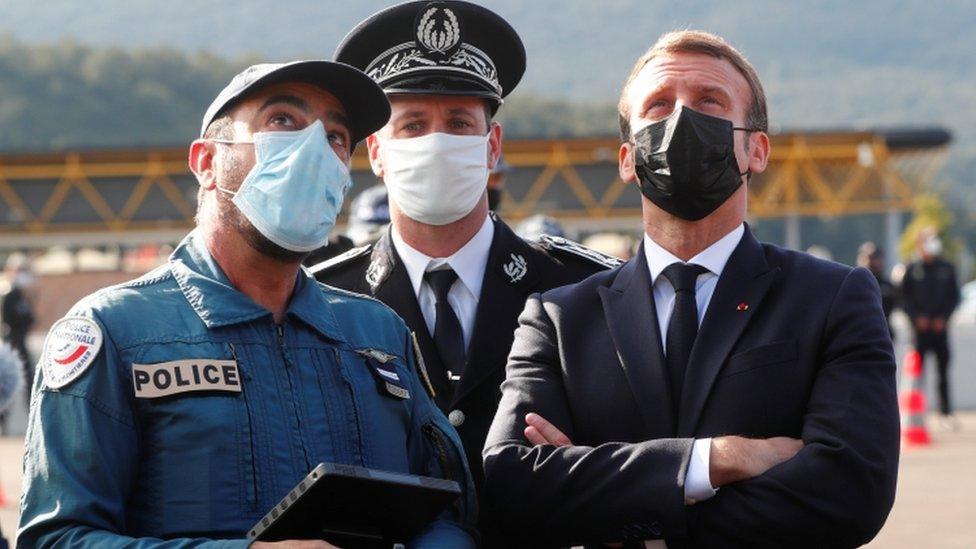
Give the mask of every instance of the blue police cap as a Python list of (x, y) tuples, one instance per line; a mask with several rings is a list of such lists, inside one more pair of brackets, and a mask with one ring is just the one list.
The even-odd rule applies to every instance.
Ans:
[(385, 225), (391, 221), (387, 188), (383, 183), (363, 190), (350, 204), (349, 224)]
[(565, 231), (561, 224), (555, 219), (549, 216), (542, 214), (537, 214), (526, 218), (519, 223), (514, 230), (516, 234), (526, 240), (538, 241), (542, 235), (546, 234), (552, 236), (565, 237)]
[(363, 21), (346, 36), (335, 52), (335, 60), (361, 69), (372, 78), (389, 94), (422, 94), (475, 96), (488, 99), (494, 112), (521, 79), (526, 67), (526, 57), (523, 43), (511, 25), (491, 10), (472, 3), (456, 0), (429, 1), (421, 0), (407, 2), (382, 10)]
[(271, 63), (252, 65), (234, 77), (228, 85), (218, 94), (205, 113), (201, 127), (201, 138), (211, 123), (227, 110), (249, 94), (269, 85), (283, 82), (298, 81), (315, 85), (329, 92), (338, 99), (346, 111), (348, 126), (353, 143), (357, 143), (387, 123), (391, 112), (388, 100), (380, 87), (360, 70), (341, 63), (323, 60), (303, 60), (286, 63)]

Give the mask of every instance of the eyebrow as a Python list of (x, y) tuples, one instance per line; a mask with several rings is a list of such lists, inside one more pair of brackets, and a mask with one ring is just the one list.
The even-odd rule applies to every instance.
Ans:
[[(270, 97), (260, 108), (259, 113), (275, 105), (284, 104), (297, 108), (307, 115), (312, 115), (312, 110), (307, 101), (297, 96), (286, 94), (281, 94)], [(325, 116), (325, 120), (342, 126), (348, 131), (349, 123), (348, 117), (340, 112), (331, 110), (326, 112)]]
[(394, 117), (395, 120), (411, 119), (420, 118), (426, 115), (425, 111), (417, 109), (419, 110), (411, 110), (403, 113)]
[(695, 91), (702, 94), (714, 94), (722, 96), (728, 103), (732, 103), (732, 98), (728, 91), (724, 87), (720, 86), (710, 85), (695, 85)]
[(311, 108), (307, 102), (301, 98), (293, 95), (285, 94), (281, 94), (270, 97), (260, 108), (259, 112), (263, 111), (277, 104), (286, 104), (297, 108), (307, 114), (311, 114)]
[(455, 107), (448, 110), (448, 114), (453, 116), (460, 115), (466, 115), (475, 116), (470, 109), (463, 107)]

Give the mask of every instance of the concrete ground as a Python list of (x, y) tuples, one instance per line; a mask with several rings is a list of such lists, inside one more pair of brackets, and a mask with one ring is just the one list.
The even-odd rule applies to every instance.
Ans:
[(920, 548), (959, 549), (976, 547), (976, 479), (972, 469), (976, 463), (976, 412), (958, 413), (959, 429), (955, 431), (941, 425), (936, 416), (929, 416), (929, 430), (933, 440), (930, 446), (903, 449), (900, 462), (896, 502), (882, 531), (868, 546), (872, 548), (911, 549)]
[[(902, 454), (896, 503), (885, 526), (879, 535), (868, 547), (889, 549), (945, 548), (976, 548), (976, 476), (971, 471), (976, 462), (976, 412), (965, 412), (958, 415), (961, 427), (956, 432), (941, 426), (934, 416), (929, 422), (933, 443), (928, 447), (905, 449)], [(5, 496), (5, 502), (0, 509), (0, 524), (5, 535), (12, 541), (18, 518), (18, 502), (21, 486), (21, 464), (24, 441), (18, 437), (2, 437), (0, 441), (0, 485)]]

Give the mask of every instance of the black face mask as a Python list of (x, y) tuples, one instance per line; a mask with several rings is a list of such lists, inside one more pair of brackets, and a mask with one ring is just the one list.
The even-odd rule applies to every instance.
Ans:
[(730, 120), (704, 114), (682, 106), (665, 119), (651, 125), (634, 134), (636, 171), (642, 194), (663, 210), (685, 220), (696, 221), (709, 215), (725, 202), (742, 184), (741, 176), (749, 173), (740, 173), (734, 152), (733, 130), (752, 131), (745, 128), (735, 128)]
[(502, 190), (497, 188), (487, 188), (487, 195), (489, 210), (493, 211), (497, 211), (502, 199)]

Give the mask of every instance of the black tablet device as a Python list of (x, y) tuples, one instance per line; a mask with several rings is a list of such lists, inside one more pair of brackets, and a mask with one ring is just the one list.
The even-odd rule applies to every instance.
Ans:
[(248, 532), (248, 540), (279, 541), (293, 539), (320, 539), (348, 549), (382, 547), (389, 549), (395, 543), (405, 543), (461, 495), (460, 487), (454, 481), (331, 463), (320, 463)]

